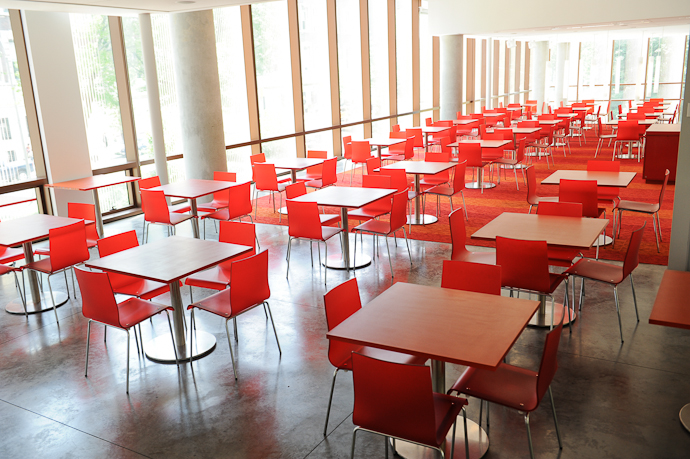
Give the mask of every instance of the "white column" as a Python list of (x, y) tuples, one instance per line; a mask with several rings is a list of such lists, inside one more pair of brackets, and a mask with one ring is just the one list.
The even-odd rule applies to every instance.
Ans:
[(548, 60), (549, 50), (548, 41), (540, 41), (535, 43), (533, 51), (534, 58), (533, 63), (533, 94), (537, 101), (537, 113), (541, 113), (543, 102), (545, 101), (546, 83), (545, 79), (546, 71), (546, 64)]
[[(92, 172), (89, 153), (69, 15), (65, 13), (26, 10), (24, 15), (27, 49), (32, 76), (33, 89), (37, 107), (41, 139), (44, 149), (48, 179), (52, 183), (91, 176)], [(67, 202), (78, 202), (93, 203), (92, 194), (78, 191), (57, 189), (52, 191), (55, 214), (67, 216)]]
[(567, 85), (567, 71), (566, 62), (569, 56), (569, 43), (559, 43), (557, 49), (557, 64), (556, 87), (556, 102), (559, 106), (561, 101), (566, 101), (568, 88)]
[(187, 179), (213, 179), (213, 171), (227, 171), (227, 165), (222, 113), (222, 109), (217, 59), (214, 23), (212, 10), (171, 14), (170, 19), (174, 55), (173, 60), (180, 113), (183, 147), (186, 175)]
[(151, 18), (149, 13), (139, 14), (139, 19), (143, 60), (146, 83), (152, 135), (156, 173), (159, 177), (162, 184), (167, 184), (169, 181), (162, 120), (160, 99), (158, 79), (152, 31)]
[(451, 120), (456, 119), (456, 113), (462, 110), (463, 94), (463, 35), (445, 35), (440, 37), (440, 117), (444, 120)]

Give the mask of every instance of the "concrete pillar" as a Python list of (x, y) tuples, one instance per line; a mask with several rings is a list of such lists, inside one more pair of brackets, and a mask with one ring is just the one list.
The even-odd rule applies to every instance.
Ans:
[(559, 43), (557, 49), (557, 57), (556, 92), (556, 102), (559, 106), (561, 101), (567, 101), (567, 95), (568, 87), (566, 79), (567, 79), (567, 68), (566, 63), (569, 56), (569, 43)]
[(546, 65), (549, 55), (549, 48), (548, 41), (540, 41), (535, 43), (533, 51), (534, 56), (533, 65), (533, 96), (537, 101), (537, 113), (541, 114), (543, 102), (545, 101), (546, 83), (545, 77), (546, 75)]
[(181, 124), (183, 148), (186, 175), (187, 179), (212, 179), (214, 171), (227, 171), (227, 165), (222, 113), (220, 86), (217, 62), (216, 46), (213, 14), (212, 10), (184, 13), (175, 13), (170, 16), (174, 68)]
[(463, 42), (463, 35), (444, 35), (440, 37), (440, 116), (442, 120), (451, 120), (456, 119), (456, 113), (462, 110), (463, 94), (463, 55), (464, 51)]
[(150, 116), (156, 173), (159, 177), (162, 184), (168, 184), (169, 182), (167, 163), (162, 120), (160, 98), (157, 71), (152, 31), (151, 18), (149, 13), (139, 14), (139, 17), (143, 59)]
[[(674, 205), (668, 267), (675, 270), (690, 271), (690, 208), (687, 204), (687, 200), (690, 195), (690, 66), (687, 65), (684, 92), (684, 99), (678, 109), (678, 115), (681, 126), (675, 188)], [(644, 230), (649, 234), (651, 228)], [(690, 49), (687, 49), (688, 54), (690, 58)]]

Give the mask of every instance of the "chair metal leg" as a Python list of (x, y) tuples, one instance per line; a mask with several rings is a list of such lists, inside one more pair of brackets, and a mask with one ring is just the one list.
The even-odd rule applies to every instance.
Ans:
[(234, 376), (235, 376), (235, 380), (237, 380), (237, 373), (236, 366), (233, 353), (228, 325), (228, 323), (229, 319), (227, 319), (225, 323), (226, 333), (229, 346), (231, 359), (232, 363)]
[(402, 227), (404, 234), (406, 243), (409, 257), (411, 265), (412, 265), (411, 253), (410, 251), (409, 244), (406, 232), (404, 226)]
[[(165, 310), (169, 325), (170, 332), (174, 351), (176, 364), (179, 369), (179, 360), (175, 341), (169, 314), (168, 310)], [(143, 335), (142, 337), (142, 351), (143, 349)], [(191, 351), (190, 354), (191, 356)]]
[(556, 413), (551, 387), (549, 385), (548, 391), (550, 399), (555, 426), (559, 445), (559, 449), (563, 449), (561, 437), (557, 418)]
[(287, 267), (286, 278), (288, 278), (289, 274), (290, 255), (291, 245), (292, 238), (290, 237), (289, 239), (287, 253)]
[(659, 238), (657, 232), (657, 227), (656, 220), (654, 215), (652, 215), (654, 233), (655, 235), (656, 244), (658, 254), (660, 251), (659, 242)]
[(581, 286), (579, 300), (579, 310), (581, 313), (583, 303), (584, 295), (584, 278), (581, 278)]
[(384, 236), (385, 242), (386, 242), (388, 258), (389, 260), (389, 264), (391, 271), (391, 276), (393, 279), (394, 275), (389, 247), (388, 238), (387, 236)]
[(639, 322), (639, 316), (637, 304), (635, 291), (633, 277), (631, 272), (629, 275), (633, 295), (635, 310), (636, 314), (637, 322)]
[(126, 392), (128, 395), (129, 391), (129, 372), (130, 362), (129, 364), (130, 356), (130, 340), (131, 342), (129, 330), (126, 330), (127, 334), (127, 373)]
[[(324, 284), (327, 285), (327, 266), (324, 265)], [(327, 251), (328, 250), (327, 245), (327, 241), (324, 241), (325, 251), (325, 259), (327, 262), (328, 258)], [(319, 270), (321, 269), (320, 252), (320, 247), (319, 250)], [(319, 244), (318, 241), (317, 244)]]
[(233, 319), (233, 330), (235, 338), (235, 340), (237, 343), (239, 339), (237, 323), (237, 319), (235, 316)]
[(353, 431), (353, 435), (351, 449), (351, 459), (354, 459), (354, 455), (356, 438), (357, 431), (359, 430), (359, 427), (356, 427)]
[(659, 237), (659, 241), (662, 242), (663, 242), (663, 240), (661, 232), (661, 227), (659, 213), (658, 211), (653, 215), (653, 219), (655, 215), (656, 216), (657, 222), (657, 226)]
[(194, 333), (193, 332), (192, 327), (195, 322), (194, 313), (194, 308), (192, 308), (191, 312), (190, 329), (189, 331), (190, 343), (189, 347), (190, 351), (190, 359), (189, 361), (193, 376), (194, 378), (193, 360), (194, 360), (192, 356), (193, 352), (193, 337)]
[(25, 317), (28, 317), (28, 312), (26, 306), (26, 302), (25, 293), (21, 290), (24, 285), (24, 280), (23, 271), (21, 271), (22, 281), (20, 286), (18, 278), (16, 274), (16, 271), (13, 271), (16, 286), (17, 286), (22, 304), (24, 309)]
[(531, 434), (529, 422), (529, 413), (525, 413), (524, 420), (525, 418), (525, 423), (527, 432), (530, 455), (531, 459), (534, 459), (534, 456), (533, 447)]
[(87, 339), (86, 354), (85, 373), (85, 377), (89, 376), (88, 375), (88, 363), (89, 357), (90, 337), (90, 332), (92, 320), (90, 319), (89, 319), (87, 327)]
[[(462, 410), (463, 418), (464, 435), (465, 441), (465, 456), (466, 458), (470, 458), (469, 449), (468, 435), (467, 424), (466, 411), (464, 406)], [(453, 443), (454, 445), (454, 440)]]
[(619, 303), (617, 291), (617, 286), (614, 286), (614, 297), (618, 316), (619, 328), (621, 339), (621, 343), (623, 343), (624, 342), (622, 332), (622, 327), (620, 313)]
[(56, 309), (56, 306), (54, 296), (52, 291), (52, 287), (50, 281), (50, 275), (47, 276), (47, 281), (49, 288), (50, 293), (53, 306), (54, 313), (55, 315), (56, 321), (59, 325), (59, 321)]
[(272, 315), (272, 314), (269, 303), (267, 301), (263, 303), (266, 306), (271, 322), (276, 340), (279, 351), (279, 354), (282, 355), (282, 351), (278, 338), (276, 329)]
[(332, 403), (332, 399), (334, 391), (335, 381), (336, 383), (336, 377), (339, 370), (340, 369), (336, 368), (333, 374), (332, 382), (329, 399), (327, 410), (327, 414), (324, 429), (323, 435), (326, 436), (327, 434), (327, 429)]
[[(63, 276), (64, 276), (67, 293), (68, 300), (69, 298), (70, 300), (70, 296), (68, 283), (67, 274), (66, 275), (67, 270), (65, 268), (63, 271)], [(76, 294), (75, 295), (76, 297)]]

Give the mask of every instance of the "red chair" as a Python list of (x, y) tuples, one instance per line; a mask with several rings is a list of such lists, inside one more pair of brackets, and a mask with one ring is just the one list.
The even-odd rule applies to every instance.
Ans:
[(351, 136), (346, 136), (344, 137), (343, 138), (343, 157), (345, 161), (345, 165), (343, 169), (343, 180), (344, 180), (347, 163), (349, 159), (351, 162), (352, 154)]
[[(479, 143), (460, 143), (458, 146), (458, 161), (461, 162), (466, 161), (466, 167), (475, 168), (478, 176), (478, 182), (482, 182), (483, 172), (483, 168), (488, 165), (492, 165), (494, 161), (493, 159), (490, 160), (482, 157), (482, 149)], [(480, 186), (481, 193), (483, 194), (484, 187)], [(472, 187), (476, 186), (476, 184), (470, 186)]]
[(413, 149), (424, 149), (424, 137), (421, 128), (409, 128), (405, 131), (408, 139), (413, 136), (414, 138), (412, 145)]
[[(372, 234), (373, 237), (378, 236), (384, 236), (386, 243), (387, 250), (391, 272), (391, 276), (394, 277), (388, 240), (388, 236), (402, 229), (405, 239), (411, 266), (412, 264), (411, 255), (405, 227), (407, 220), (406, 215), (407, 195), (407, 191), (402, 191), (393, 195), (389, 221), (371, 219), (357, 226), (352, 230), (355, 234), (355, 245), (354, 249), (355, 267), (356, 265), (356, 249), (357, 245), (356, 232), (361, 234), (365, 233)], [(376, 245), (375, 240), (373, 245), (375, 251)]]
[(462, 198), (463, 207), (466, 221), (468, 219), (464, 195), (465, 183), (465, 177), (467, 160), (458, 162), (454, 169), (452, 185), (442, 184), (431, 188), (425, 191), (425, 196), (428, 194), (437, 196), (437, 207), (436, 216), (439, 217), (439, 204), (440, 196), (445, 196), (449, 198), (451, 214), (453, 211), (453, 197), (459, 193)]
[[(380, 217), (391, 212), (391, 197), (385, 197), (359, 208), (348, 212), (348, 218), (353, 218), (362, 221)], [(375, 175), (363, 175), (362, 188), (379, 188), (388, 189), (392, 188), (391, 183), (391, 176), (377, 174)]]
[[(356, 426), (353, 432), (351, 458), (354, 458), (356, 435), (359, 429), (386, 437), (385, 448), (388, 456), (388, 437), (414, 443), (434, 449), (445, 455), (442, 446), (451, 427), (453, 428), (450, 457), (454, 456), (456, 418), (462, 411), (464, 424), (465, 438), (467, 438), (466, 414), (464, 408), (468, 400), (444, 394), (434, 393), (432, 389), (431, 369), (423, 365), (412, 365), (389, 362), (355, 353), (352, 357), (354, 392), (354, 406), (352, 421)], [(469, 458), (469, 446), (465, 441), (465, 455)]]
[[(213, 194), (213, 198), (211, 202), (197, 205), (198, 211), (209, 212), (213, 212), (227, 207), (229, 202), (228, 197), (228, 190), (223, 190)], [(236, 173), (232, 172), (214, 171), (214, 176), (213, 180), (215, 181), (236, 182)]]
[[(408, 221), (412, 221), (411, 207), (409, 206), (409, 202), (414, 200), (416, 198), (417, 194), (408, 180), (407, 174), (401, 169), (381, 169), (380, 174), (389, 176), (391, 181), (391, 188), (397, 189), (399, 192), (403, 191), (407, 191), (408, 202)], [(411, 223), (408, 227), (408, 232), (411, 232)]]
[[(620, 200), (619, 193), (619, 187), (597, 186), (598, 194), (598, 200), (600, 205), (612, 204), (614, 209)], [(587, 160), (587, 171), (620, 172), (620, 161), (609, 161)]]
[[(524, 162), (525, 154), (526, 138), (521, 138), (518, 143), (518, 147), (517, 149), (515, 158), (499, 158), (494, 161), (495, 164), (499, 165), (500, 168), (502, 165), (505, 172), (505, 167), (510, 166), (514, 172), (514, 176), (516, 181), (516, 187), (519, 192), (519, 183), (518, 183), (516, 170), (519, 169), (522, 171), (523, 181), (526, 181), (525, 174), (525, 167)], [(500, 169), (499, 171), (499, 181), (500, 179)]]
[(253, 247), (251, 251), (238, 255), (207, 270), (196, 273), (189, 276), (185, 279), (185, 285), (189, 286), (191, 303), (194, 302), (193, 298), (192, 287), (205, 288), (215, 290), (223, 290), (229, 286), (231, 281), (231, 269), (232, 263), (256, 255), (255, 243), (256, 237), (255, 225), (252, 223), (248, 223), (232, 221), (220, 221), (219, 242), (249, 246)]
[[(179, 363), (167, 306), (149, 301), (145, 301), (138, 298), (130, 298), (118, 304), (115, 298), (109, 279), (109, 274), (104, 272), (94, 272), (76, 268), (76, 275), (80, 287), (82, 299), (82, 314), (88, 319), (85, 376), (88, 377), (88, 369), (91, 322), (95, 321), (104, 325), (123, 330), (127, 332), (127, 374), (126, 393), (129, 393), (129, 369), (130, 341), (129, 330), (133, 327), (136, 338), (136, 325), (160, 313), (166, 311), (176, 362), (179, 368)], [(143, 341), (143, 336), (141, 341), (141, 353), (144, 357)], [(141, 330), (139, 326), (139, 333), (141, 337)]]
[(598, 143), (596, 148), (594, 157), (596, 158), (600, 149), (603, 145), (604, 141), (608, 140), (610, 145), (611, 140), (616, 139), (617, 134), (603, 134), (602, 123), (600, 117), (597, 120), (597, 131)]
[(168, 230), (168, 235), (175, 233), (176, 225), (194, 218), (193, 215), (174, 213), (169, 211), (166, 199), (163, 191), (145, 190), (141, 190), (142, 206), (144, 210), (145, 230), (142, 236), (144, 243), (148, 241), (148, 231), (151, 224), (157, 224), (166, 226)]
[(551, 296), (551, 316), (552, 320), (551, 327), (553, 327), (554, 309), (554, 292), (559, 285), (565, 281), (565, 299), (564, 306), (568, 311), (569, 320), (571, 310), (569, 306), (568, 289), (568, 280), (567, 275), (549, 272), (547, 241), (534, 241), (511, 239), (498, 236), (496, 240), (496, 264), (501, 266), (502, 272), (501, 286), (511, 290), (511, 296), (514, 289), (531, 292), (546, 297)]
[[(312, 181), (313, 180), (321, 180), (323, 177), (323, 164), (319, 164), (317, 165), (308, 167), (305, 172), (305, 176), (302, 178), (298, 178), (298, 180)], [(307, 158), (326, 159), (328, 158), (328, 151), (307, 150)]]
[[(161, 184), (159, 176), (151, 176), (153, 177), (143, 178), (136, 182), (140, 190), (149, 189), (154, 187), (161, 186)], [(168, 206), (170, 212), (179, 213), (186, 213), (191, 211), (191, 205), (185, 202), (182, 203)], [(143, 209), (143, 202), (142, 204), (142, 211)]]
[[(393, 154), (386, 154), (382, 155), (382, 161), (395, 161), (410, 160), (414, 158), (414, 149), (413, 145), (414, 141), (414, 137), (409, 137), (405, 143), (400, 145), (403, 149), (400, 151), (392, 149), (394, 146), (389, 147), (389, 153)], [(400, 133), (403, 134), (402, 138), (406, 138), (406, 132)], [(391, 133), (391, 139), (392, 135), (395, 133)]]
[(356, 164), (365, 164), (368, 159), (372, 157), (371, 153), (371, 149), (370, 145), (368, 141), (351, 141), (352, 149), (352, 156), (351, 160), (352, 164), (351, 176), (351, 180), (350, 184), (352, 184), (353, 175), (355, 170)]
[(252, 208), (250, 182), (246, 182), (232, 187), (226, 190), (226, 197), (228, 200), (228, 205), (224, 208), (200, 217), (204, 221), (203, 230), (204, 239), (205, 239), (206, 229), (206, 222), (209, 218), (214, 221), (226, 221), (237, 220), (241, 221), (241, 218), (248, 217), (253, 224), (251, 214)]
[(380, 173), (378, 170), (381, 166), (382, 160), (377, 157), (371, 157), (365, 161), (365, 167), (366, 175), (377, 175)]
[[(0, 276), (12, 272), (14, 275), (15, 280), (15, 284), (19, 292), (20, 298), (24, 311), (26, 317), (28, 317), (28, 313), (26, 305), (26, 300), (25, 293), (22, 289), (23, 284), (24, 286), (23, 266), (19, 267), (9, 266), (11, 265), (0, 264)], [(21, 285), (18, 279), (16, 273), (18, 270), (22, 276), (22, 280)]]
[(663, 184), (660, 191), (659, 199), (657, 203), (649, 203), (634, 201), (620, 200), (614, 211), (618, 213), (617, 221), (618, 227), (617, 231), (614, 223), (614, 239), (615, 241), (616, 231), (620, 237), (621, 220), (623, 211), (643, 213), (652, 215), (656, 241), (657, 251), (660, 252), (659, 240), (663, 241), (661, 234), (661, 227), (659, 215), (659, 211), (662, 204), (666, 186), (668, 182), (670, 172), (669, 172), (668, 168), (665, 172), (665, 176)]
[[(303, 202), (288, 200), (287, 203), (288, 213), (289, 239), (287, 251), (287, 266), (286, 279), (289, 275), (291, 244), (293, 239), (305, 239), (310, 241), (310, 250), (314, 241), (316, 241), (319, 252), (319, 270), (321, 265), (320, 250), (320, 242), (324, 242), (325, 252), (325, 259), (328, 260), (327, 245), (327, 240), (336, 235), (341, 233), (342, 229), (322, 225), (319, 217), (318, 206), (315, 202)], [(324, 283), (326, 283), (328, 267), (324, 267)], [(312, 269), (313, 267), (313, 255), (312, 257)]]
[[(24, 254), (23, 249), (4, 246), (0, 245), (0, 276), (11, 271), (14, 273), (15, 283), (19, 291), (20, 296), (25, 312), (25, 316), (29, 315), (26, 308), (26, 299), (25, 294), (22, 289), (24, 282), (23, 272), (24, 266), (18, 267), (14, 267), (14, 262), (19, 260), (24, 259)], [(20, 284), (16, 274), (18, 270), (22, 276), (22, 282)]]
[[(582, 216), (590, 218), (598, 218), (603, 215), (605, 219), (606, 208), (599, 208), (599, 202), (597, 184), (596, 180), (573, 180), (561, 179), (559, 183), (559, 202), (565, 202), (578, 203), (582, 204)], [(598, 257), (600, 243), (595, 242), (596, 248), (596, 259)], [(605, 236), (605, 227), (603, 233)]]
[(614, 296), (618, 318), (621, 343), (623, 343), (622, 327), (620, 315), (620, 309), (617, 290), (618, 285), (629, 276), (632, 290), (637, 320), (639, 323), (639, 317), (632, 273), (639, 263), (639, 250), (646, 221), (641, 227), (633, 231), (625, 256), (623, 266), (600, 262), (596, 260), (582, 258), (564, 273), (565, 274), (582, 278), (579, 303), (581, 310), (584, 294), (584, 280), (587, 279), (609, 284), (614, 287)]
[(463, 218), (462, 209), (458, 209), (450, 213), (449, 218), (452, 247), (450, 260), (488, 264), (496, 264), (496, 256), (495, 252), (472, 252), (468, 251), (465, 245), (466, 239), (466, 233), (465, 222)]
[(441, 287), (495, 295), (501, 295), (501, 266), (495, 265), (449, 260), (443, 260)]
[[(407, 364), (424, 365), (426, 360), (421, 357), (364, 346), (355, 345), (336, 340), (328, 340), (328, 360), (335, 368), (333, 376), (324, 431), (326, 437), (336, 378), (339, 371), (351, 371), (353, 352), (392, 362)], [(352, 278), (327, 292), (324, 296), (324, 302), (328, 332), (362, 308), (357, 279)]]
[[(284, 181), (278, 181), (277, 175), (273, 164), (265, 163), (256, 163), (253, 167), (255, 186), (255, 219), (258, 211), (258, 191), (269, 191), (273, 205), (273, 212), (276, 213), (274, 192), (278, 192), (281, 200), (280, 206), (282, 209), (282, 193), (287, 185)], [(282, 214), (280, 214), (279, 221), (282, 221)]]
[[(433, 175), (425, 174), (420, 181), (420, 186), (423, 188), (428, 188), (444, 184), (449, 184), (450, 180), (450, 170), (447, 170)], [(448, 163), (451, 159), (451, 155), (450, 151), (446, 152), (430, 152), (426, 152), (424, 161), (427, 162)], [(442, 140), (447, 142), (447, 138), (444, 137)]]
[(551, 387), (557, 368), (557, 353), (562, 332), (562, 322), (547, 334), (543, 352), (538, 372), (504, 363), (500, 363), (495, 371), (469, 367), (460, 377), (448, 392), (455, 392), (469, 396), (473, 396), (490, 403), (496, 403), (503, 406), (514, 409), (523, 414), (527, 431), (529, 449), (531, 458), (534, 459), (534, 455), (530, 427), (530, 413), (537, 409), (545, 394), (549, 394), (559, 447), (562, 450), (562, 444)]
[[(149, 300), (153, 298), (169, 291), (169, 285), (164, 283), (144, 279), (128, 275), (116, 273), (109, 273), (109, 280), (111, 288), (114, 293), (132, 296), (145, 300)], [(126, 232), (103, 238), (100, 242), (98, 246), (99, 257), (101, 258), (129, 249), (139, 246), (139, 242), (135, 231), (131, 230)]]
[[(66, 271), (78, 264), (83, 263), (89, 259), (90, 255), (87, 247), (85, 225), (84, 221), (78, 221), (80, 222), (49, 230), (49, 245), (50, 257), (46, 258), (26, 264), (23, 268), (46, 274), (56, 320), (59, 324), (56, 308), (55, 300), (50, 281), (50, 277), (54, 274), (61, 272), (64, 274), (68, 299), (69, 297), (69, 289), (67, 279)], [(73, 287), (76, 297), (76, 288), (73, 277)]]
[[(298, 197), (307, 194), (305, 182), (302, 181), (289, 185), (285, 188), (286, 198), (288, 200), (297, 198)], [(337, 214), (319, 214), (321, 225), (328, 226), (335, 224), (340, 225), (341, 217)]]
[[(543, 202), (537, 209), (537, 215), (568, 216), (582, 218), (582, 203), (558, 202)], [(568, 267), (572, 265), (574, 259), (580, 254), (579, 250), (565, 247), (551, 246), (548, 249), (549, 266), (557, 266)]]
[(547, 202), (558, 202), (558, 197), (541, 197), (536, 194), (536, 176), (534, 166), (528, 166), (525, 171), (527, 178), (527, 201), (530, 207), (529, 206), (528, 214), (531, 213), (532, 206), (539, 206), (540, 203)]
[(391, 131), (394, 132), (400, 132), (400, 125), (398, 124), (391, 126)]
[(629, 149), (631, 149), (633, 144), (638, 143), (638, 160), (639, 162), (640, 144), (640, 126), (637, 120), (620, 120), (618, 123), (618, 128), (614, 145), (612, 160), (615, 160), (617, 156), (622, 154), (617, 150), (621, 149), (623, 144), (627, 144)]
[[(96, 246), (100, 238), (98, 234), (95, 222), (96, 218), (94, 205), (86, 203), (76, 203), (68, 202), (68, 218), (83, 219), (85, 223), (85, 227), (87, 242), (87, 246), (89, 249)], [(50, 252), (48, 248), (34, 248), (34, 254), (42, 256), (50, 256)]]
[[(277, 333), (268, 301), (271, 295), (268, 280), (268, 251), (264, 250), (256, 255), (234, 262), (230, 265), (231, 288), (223, 290), (195, 303), (190, 304), (187, 309), (191, 311), (190, 338), (190, 347), (193, 348), (194, 333), (191, 329), (192, 324), (195, 329), (195, 309), (203, 310), (225, 318), (225, 325), (235, 380), (237, 380), (237, 371), (228, 326), (229, 319), (234, 319), (238, 316), (259, 306), (263, 306), (268, 313), (272, 326), (280, 355), (282, 355)], [(238, 335), (235, 331), (235, 340), (238, 341)]]
[(331, 158), (325, 160), (322, 166), (322, 178), (308, 181), (306, 182), (306, 186), (319, 189), (336, 184), (337, 180), (337, 158)]

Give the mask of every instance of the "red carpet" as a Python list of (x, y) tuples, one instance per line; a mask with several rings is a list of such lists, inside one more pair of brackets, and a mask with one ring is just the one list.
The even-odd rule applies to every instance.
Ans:
[[(467, 224), (468, 245), (494, 247), (494, 243), (469, 239), (470, 235), (503, 212), (527, 213), (529, 206), (526, 201), (527, 188), (522, 181), (522, 174), (518, 170), (519, 192), (516, 188), (512, 171), (507, 171), (507, 179), (502, 176), (500, 185), (481, 194), (479, 190), (466, 189), (464, 192), (469, 220)], [(657, 252), (651, 216), (634, 213), (623, 213), (621, 238), (616, 240), (615, 246), (609, 245), (600, 249), (599, 258), (611, 260), (623, 260), (628, 240), (632, 230), (647, 222), (640, 253), (640, 262), (645, 263), (663, 265), (667, 265), (672, 217), (674, 190), (674, 185), (668, 184), (660, 213), (661, 229), (663, 241), (660, 245), (661, 253)], [(641, 201), (653, 203), (658, 200), (661, 184), (646, 184), (642, 176), (642, 163), (635, 160), (621, 160), (621, 171), (638, 172), (629, 187), (620, 189), (620, 199)], [(555, 169), (586, 169), (587, 160), (593, 159), (597, 139), (592, 136), (580, 147), (575, 140), (571, 145), (571, 154), (564, 158), (562, 149), (554, 150)], [(412, 226), (411, 238), (429, 241), (451, 243), (448, 219), (450, 208), (447, 198), (442, 197), (438, 223), (425, 226)], [(259, 205), (257, 223), (279, 224), (279, 215), (274, 213), (270, 198), (267, 196), (259, 199)], [(538, 183), (554, 171), (554, 167), (547, 169), (545, 158), (534, 162)], [(537, 185), (538, 196), (556, 196), (559, 188), (554, 185)], [(597, 159), (610, 160), (613, 148), (604, 146)], [(427, 203), (426, 214), (435, 214), (436, 208), (435, 197), (430, 197)], [(350, 171), (346, 172), (344, 181), (342, 173), (338, 175), (339, 180), (338, 185), (350, 186)], [(352, 186), (361, 186), (361, 169), (356, 169)], [(611, 235), (612, 215), (609, 206), (606, 215), (610, 222), (606, 233)], [(458, 195), (453, 202), (453, 209), (461, 208), (462, 202)], [(594, 257), (595, 251), (591, 250), (584, 255)], [(326, 211), (338, 214), (339, 209), (333, 208)], [(467, 181), (471, 181), (471, 170), (467, 171)], [(283, 216), (282, 224), (287, 226), (287, 218)], [(278, 198), (276, 206), (281, 202)]]

